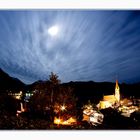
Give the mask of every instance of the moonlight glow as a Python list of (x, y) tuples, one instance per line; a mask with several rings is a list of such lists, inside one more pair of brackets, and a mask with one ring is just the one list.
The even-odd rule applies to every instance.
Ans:
[(48, 33), (52, 36), (56, 36), (58, 33), (58, 26), (53, 26), (48, 29)]
[(28, 84), (40, 80), (48, 79), (51, 71), (59, 75), (61, 82), (80, 81), (92, 81), (99, 82), (103, 81), (114, 82), (116, 79), (116, 75), (120, 82), (130, 82), (132, 83), (140, 81), (140, 40), (140, 10), (93, 10), (24, 10), (22, 11), (6, 10), (0, 12), (0, 68), (2, 69), (11, 76), (19, 79)]

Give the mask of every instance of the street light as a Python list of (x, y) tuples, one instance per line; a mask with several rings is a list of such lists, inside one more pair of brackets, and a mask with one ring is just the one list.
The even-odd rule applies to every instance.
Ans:
[(60, 109), (62, 110), (60, 111), (62, 111), (66, 110), (66, 106), (64, 105), (62, 105)]

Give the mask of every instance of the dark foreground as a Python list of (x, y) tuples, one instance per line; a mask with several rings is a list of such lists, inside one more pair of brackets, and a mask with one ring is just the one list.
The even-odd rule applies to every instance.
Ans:
[(99, 125), (95, 126), (93, 124), (89, 123), (86, 121), (80, 121), (80, 120), (68, 126), (64, 125), (57, 125), (47, 119), (35, 118), (28, 118), (23, 115), (19, 116), (18, 117), (10, 114), (1, 114), (0, 117), (0, 129), (3, 130), (139, 130), (140, 128), (140, 122), (137, 118), (137, 120), (133, 120), (135, 119), (131, 117), (130, 118), (119, 116), (114, 116), (112, 115), (105, 117), (103, 123)]

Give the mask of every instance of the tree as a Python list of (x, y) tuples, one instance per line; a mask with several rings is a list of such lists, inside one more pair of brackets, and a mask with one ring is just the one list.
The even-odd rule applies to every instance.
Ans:
[(61, 82), (58, 78), (58, 76), (52, 72), (51, 73), (49, 76), (49, 80), (53, 86), (60, 84)]
[[(50, 119), (53, 124), (54, 118), (54, 95), (55, 97), (54, 92), (56, 87), (60, 85), (59, 84), (62, 82), (58, 79), (58, 76), (52, 72), (51, 71), (51, 75), (49, 75), (50, 89), (50, 95), (51, 93), (50, 102), (50, 112), (51, 118)], [(55, 93), (57, 94), (56, 91)]]
[(47, 104), (46, 99), (47, 101), (47, 97), (45, 93), (35, 93), (30, 99), (30, 105), (32, 110), (32, 108), (37, 111), (44, 110), (46, 108)]
[(27, 102), (27, 107), (26, 105), (29, 115), (29, 116), (36, 117), (44, 117), (42, 118), (46, 117), (46, 110), (49, 108), (50, 104), (50, 96), (51, 98), (49, 90), (50, 82), (48, 81), (39, 81), (35, 83), (33, 87), (31, 92), (35, 93), (32, 95), (34, 96), (31, 96), (28, 103)]
[(73, 96), (73, 91), (72, 89), (68, 87), (64, 87), (61, 85), (60, 84), (60, 80), (59, 80), (57, 75), (52, 72), (50, 76), (48, 77), (50, 77), (49, 81), (43, 82), (36, 84), (35, 89), (36, 89), (36, 93), (30, 98), (29, 103), (29, 109), (30, 113), (37, 115), (46, 116), (46, 113), (46, 112), (50, 112), (48, 113), (47, 114), (49, 115), (50, 121), (52, 124), (54, 121), (54, 117), (60, 115), (64, 117), (66, 119), (70, 117), (71, 116), (76, 115), (76, 99), (74, 95)]
[(62, 120), (66, 120), (73, 116), (76, 116), (76, 103), (77, 99), (75, 97), (73, 93), (73, 89), (69, 87), (66, 87), (61, 86), (57, 87), (55, 91), (56, 92), (55, 96), (56, 95), (54, 98), (54, 111), (56, 115), (62, 118), (64, 119)]
[(33, 89), (35, 92), (42, 93), (47, 93), (49, 89), (50, 82), (48, 81), (39, 81), (41, 82), (37, 82), (34, 86)]
[(34, 85), (33, 89), (35, 93), (34, 94), (30, 99), (28, 105), (28, 109), (30, 113), (31, 114), (35, 116), (42, 116), (46, 117), (46, 114), (50, 115), (48, 117), (50, 116), (51, 121), (53, 122), (54, 116), (53, 118), (54, 114), (54, 110), (53, 112), (54, 108), (53, 109), (54, 105), (54, 100), (53, 102), (54, 95), (54, 91), (57, 85), (58, 86), (60, 82), (60, 79), (59, 81), (58, 76), (52, 72), (51, 71), (51, 75), (48, 76), (50, 77), (48, 81), (42, 81), (38, 82)]

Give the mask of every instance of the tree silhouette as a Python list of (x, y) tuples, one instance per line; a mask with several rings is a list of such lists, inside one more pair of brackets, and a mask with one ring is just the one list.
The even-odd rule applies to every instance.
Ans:
[(45, 93), (35, 93), (30, 99), (29, 105), (29, 109), (28, 107), (30, 113), (32, 113), (34, 115), (40, 116), (44, 116), (44, 114), (45, 114), (47, 109), (49, 105), (49, 96)]
[[(54, 117), (56, 116), (60, 116), (60, 114), (63, 118), (67, 119), (71, 116), (76, 116), (76, 99), (73, 93), (73, 90), (69, 87), (65, 87), (60, 84), (61, 82), (58, 78), (58, 76), (52, 72), (51, 73), (49, 80), (50, 81), (46, 81), (37, 83), (36, 84), (34, 88), (35, 92), (33, 96), (30, 98), (29, 103), (29, 108), (28, 106), (29, 111), (32, 115), (39, 116), (43, 116), (47, 118), (49, 118), (50, 122), (53, 123), (54, 121)], [(47, 117), (46, 117), (46, 113), (49, 116)]]
[[(54, 111), (54, 96), (55, 96), (57, 95), (54, 95), (54, 91), (55, 91), (56, 87), (60, 85), (59, 84), (62, 82), (58, 79), (58, 76), (52, 72), (51, 73), (49, 76), (50, 88), (50, 93), (51, 91), (50, 95), (51, 93), (50, 102), (50, 112), (51, 118), (50, 116), (50, 120), (53, 124), (54, 118), (54, 114), (55, 116)], [(57, 94), (59, 93), (57, 93), (55, 92)]]
[(76, 102), (77, 100), (74, 95), (73, 92), (72, 88), (68, 87), (59, 86), (55, 91), (57, 94), (55, 94), (56, 96), (54, 98), (54, 111), (58, 118), (59, 117), (63, 118), (63, 120), (67, 120), (68, 119), (72, 116), (76, 116)]
[(58, 76), (52, 72), (51, 73), (49, 76), (49, 80), (53, 86), (60, 84), (61, 82), (58, 78)]

